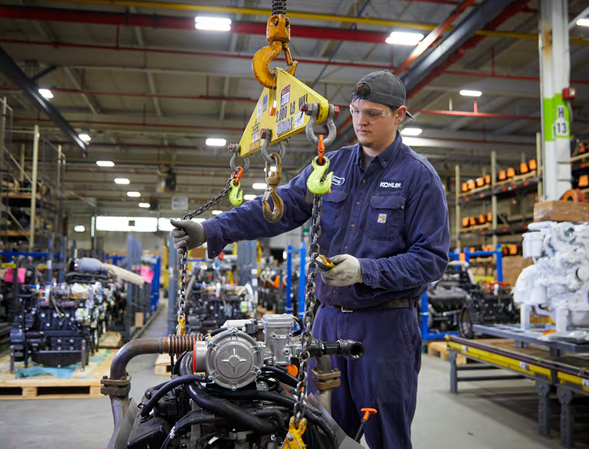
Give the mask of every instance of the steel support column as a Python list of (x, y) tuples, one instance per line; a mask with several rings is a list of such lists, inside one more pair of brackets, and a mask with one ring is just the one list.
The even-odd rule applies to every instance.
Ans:
[(568, 36), (568, 6), (566, 0), (540, 0), (539, 33), (540, 73), (542, 101), (542, 150), (544, 164), (543, 189), (543, 200), (558, 200), (571, 186), (570, 141), (570, 104), (563, 99), (563, 89), (569, 87), (570, 79), (570, 58)]

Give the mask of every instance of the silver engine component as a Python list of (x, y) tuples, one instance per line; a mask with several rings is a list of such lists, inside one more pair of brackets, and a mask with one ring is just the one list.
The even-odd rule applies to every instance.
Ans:
[(250, 384), (259, 374), (263, 364), (271, 366), (285, 366), (291, 364), (291, 356), (300, 352), (300, 344), (293, 341), (292, 329), (294, 325), (293, 315), (283, 314), (281, 315), (266, 315), (260, 320), (264, 329), (265, 339), (264, 343), (259, 342), (246, 333), (247, 327), (255, 324), (255, 320), (229, 320), (222, 326), (226, 330), (203, 341), (196, 342), (197, 359), (196, 366), (196, 372), (205, 372), (209, 379), (222, 387), (235, 390)]
[(524, 269), (518, 279), (514, 291), (515, 302), (521, 304), (521, 324), (523, 329), (530, 329), (530, 315), (533, 311), (537, 314), (550, 316), (555, 324), (557, 332), (565, 332), (572, 326), (589, 326), (589, 224), (582, 224), (547, 222), (529, 224), (529, 231), (523, 235), (523, 257), (534, 259), (534, 265)]
[(259, 373), (263, 362), (262, 351), (262, 346), (245, 332), (232, 328), (213, 337), (207, 342), (203, 342), (208, 346), (205, 357), (206, 365), (206, 372), (210, 380), (223, 387), (235, 390), (253, 382)]

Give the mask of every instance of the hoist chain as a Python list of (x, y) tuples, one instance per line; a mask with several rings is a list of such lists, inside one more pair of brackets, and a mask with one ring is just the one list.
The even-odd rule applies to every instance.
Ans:
[(304, 327), (301, 337), (301, 342), (302, 348), (300, 356), (300, 365), (296, 392), (297, 398), (294, 407), (294, 425), (297, 429), (302, 418), (304, 417), (307, 405), (307, 375), (308, 363), (310, 358), (309, 351), (309, 347), (312, 341), (311, 333), (314, 320), (314, 311), (316, 306), (315, 283), (316, 270), (317, 268), (316, 259), (320, 253), (319, 238), (321, 234), (321, 228), (320, 224), (322, 205), (322, 195), (314, 195), (310, 230), (311, 240), (309, 252), (310, 254), (310, 260), (306, 282), (305, 306)]

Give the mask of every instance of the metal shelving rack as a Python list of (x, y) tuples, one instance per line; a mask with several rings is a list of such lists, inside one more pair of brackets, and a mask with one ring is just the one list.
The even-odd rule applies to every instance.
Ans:
[[(496, 248), (499, 243), (498, 237), (507, 235), (520, 234), (527, 230), (527, 221), (533, 221), (533, 212), (528, 214), (525, 210), (525, 201), (521, 201), (522, 207), (520, 217), (511, 223), (499, 223), (498, 201), (503, 198), (509, 198), (514, 195), (523, 194), (537, 190), (539, 197), (542, 197), (542, 172), (541, 147), (537, 143), (537, 170), (531, 171), (527, 174), (518, 176), (505, 181), (497, 181), (497, 156), (495, 150), (491, 154), (491, 184), (463, 194), (461, 189), (460, 166), (455, 165), (455, 234), (456, 248), (460, 250), (464, 240), (475, 238), (485, 239), (490, 237), (492, 245)], [(471, 230), (462, 228), (461, 210), (464, 205), (471, 204), (476, 202), (489, 200), (492, 217), (491, 225), (483, 228), (475, 228)], [(522, 223), (515, 224), (516, 221), (521, 221)]]

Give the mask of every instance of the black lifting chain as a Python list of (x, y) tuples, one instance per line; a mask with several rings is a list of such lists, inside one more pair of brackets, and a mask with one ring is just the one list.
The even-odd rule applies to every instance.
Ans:
[[(185, 310), (186, 298), (187, 272), (187, 263), (188, 251), (186, 247), (185, 247), (182, 254), (180, 264), (181, 276), (177, 318), (178, 322), (177, 329), (177, 334), (181, 335), (185, 333), (184, 329), (186, 322)], [(225, 197), (231, 188), (232, 178), (228, 180), (226, 185), (217, 195), (202, 206), (194, 211), (183, 216), (182, 220), (189, 220), (202, 214), (221, 201)]]
[(272, 15), (285, 15), (287, 14), (287, 10), (286, 3), (287, 5), (287, 0), (273, 0), (272, 3)]
[(314, 311), (316, 306), (315, 283), (316, 270), (317, 268), (316, 259), (320, 253), (320, 246), (318, 242), (321, 234), (321, 229), (320, 225), (322, 206), (322, 195), (314, 195), (312, 212), (310, 233), (311, 237), (310, 251), (310, 259), (309, 268), (306, 281), (306, 293), (305, 297), (306, 305), (306, 311), (304, 317), (304, 329), (301, 335), (301, 344), (302, 348), (300, 356), (300, 364), (297, 387), (296, 389), (297, 399), (294, 408), (294, 425), (298, 430), (300, 421), (304, 417), (307, 405), (307, 372), (310, 356), (309, 351), (309, 347), (312, 341), (311, 333), (314, 320)]

